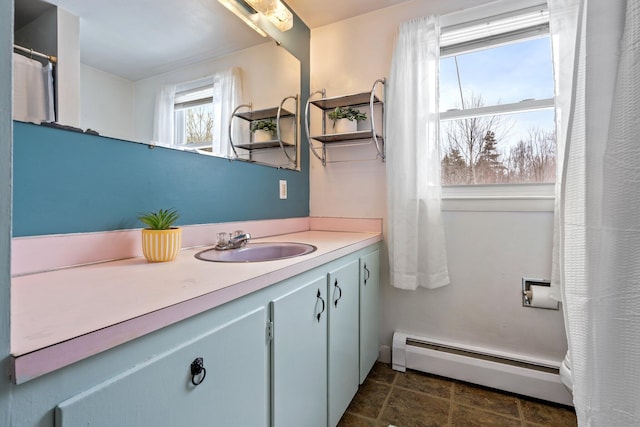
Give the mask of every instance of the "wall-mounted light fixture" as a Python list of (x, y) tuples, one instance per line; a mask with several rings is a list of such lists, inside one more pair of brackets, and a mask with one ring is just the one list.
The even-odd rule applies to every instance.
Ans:
[(286, 31), (292, 28), (293, 24), (293, 15), (283, 3), (279, 0), (217, 0), (257, 32), (264, 37), (268, 36), (260, 26), (260, 17), (264, 17), (275, 27), (282, 32)]
[(218, 0), (219, 2), (238, 17), (250, 27), (263, 37), (268, 37), (267, 33), (260, 28), (254, 21), (256, 19), (252, 15), (256, 15), (256, 12), (235, 0)]
[(263, 14), (276, 28), (283, 32), (292, 28), (293, 24), (293, 15), (280, 0), (243, 0), (258, 12)]

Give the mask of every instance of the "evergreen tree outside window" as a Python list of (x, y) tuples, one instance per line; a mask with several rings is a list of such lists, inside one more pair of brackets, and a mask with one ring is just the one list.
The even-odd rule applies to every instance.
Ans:
[(440, 83), (440, 133), (443, 185), (554, 183), (555, 179), (556, 159), (553, 68), (546, 5), (541, 5), (504, 17), (499, 16), (451, 29), (443, 28), (441, 38)]

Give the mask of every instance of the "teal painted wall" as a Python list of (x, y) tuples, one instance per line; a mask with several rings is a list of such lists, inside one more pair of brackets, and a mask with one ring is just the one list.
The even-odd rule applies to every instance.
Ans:
[[(49, 234), (115, 230), (142, 227), (136, 217), (140, 213), (161, 208), (177, 208), (181, 215), (179, 225), (308, 216), (309, 195), (308, 174), (201, 155), (114, 139), (55, 129), (14, 121), (13, 201), (13, 233), (14, 237)], [(278, 184), (280, 179), (288, 180), (288, 199), (279, 200)]]
[[(290, 171), (156, 147), (150, 150), (146, 145), (49, 128), (14, 121), (13, 152), (13, 237), (53, 234), (115, 230), (142, 227), (136, 218), (140, 213), (161, 208), (177, 208), (181, 215), (178, 225), (309, 216), (309, 172), (308, 143), (303, 134), (301, 140), (301, 172)], [(298, 17), (294, 15), (294, 28), (280, 36), (280, 43), (299, 59), (301, 64), (301, 105), (305, 105), (309, 90), (310, 56), (310, 31)], [(278, 183), (282, 179), (288, 180), (288, 200), (279, 200)]]

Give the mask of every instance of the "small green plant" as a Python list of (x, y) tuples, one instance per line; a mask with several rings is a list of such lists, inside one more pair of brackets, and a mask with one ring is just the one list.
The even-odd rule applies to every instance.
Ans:
[(261, 130), (269, 132), (273, 134), (275, 134), (275, 133), (277, 129), (276, 123), (270, 120), (260, 120), (252, 122), (251, 127), (251, 132), (254, 132), (258, 130)]
[(138, 216), (138, 219), (146, 225), (147, 225), (149, 229), (156, 230), (165, 230), (170, 228), (176, 222), (179, 217), (179, 215), (175, 209), (171, 209), (165, 210), (161, 209), (156, 212), (149, 212), (142, 215)]
[(348, 107), (336, 107), (333, 111), (328, 114), (329, 119), (333, 121), (334, 128), (337, 120), (342, 119), (346, 119), (350, 121), (363, 121), (367, 119), (367, 115), (359, 110), (355, 108), (347, 106)]

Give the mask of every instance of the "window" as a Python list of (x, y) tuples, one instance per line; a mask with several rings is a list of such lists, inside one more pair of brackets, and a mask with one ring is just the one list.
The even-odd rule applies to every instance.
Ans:
[(177, 146), (183, 146), (193, 148), (211, 147), (213, 140), (214, 114), (213, 93), (213, 84), (209, 82), (207, 84), (186, 90), (176, 91), (174, 102), (174, 144)]
[(556, 146), (555, 133), (553, 67), (546, 4), (491, 18), (443, 28), (441, 38), (440, 83), (440, 136), (443, 185), (553, 183), (555, 179)]

